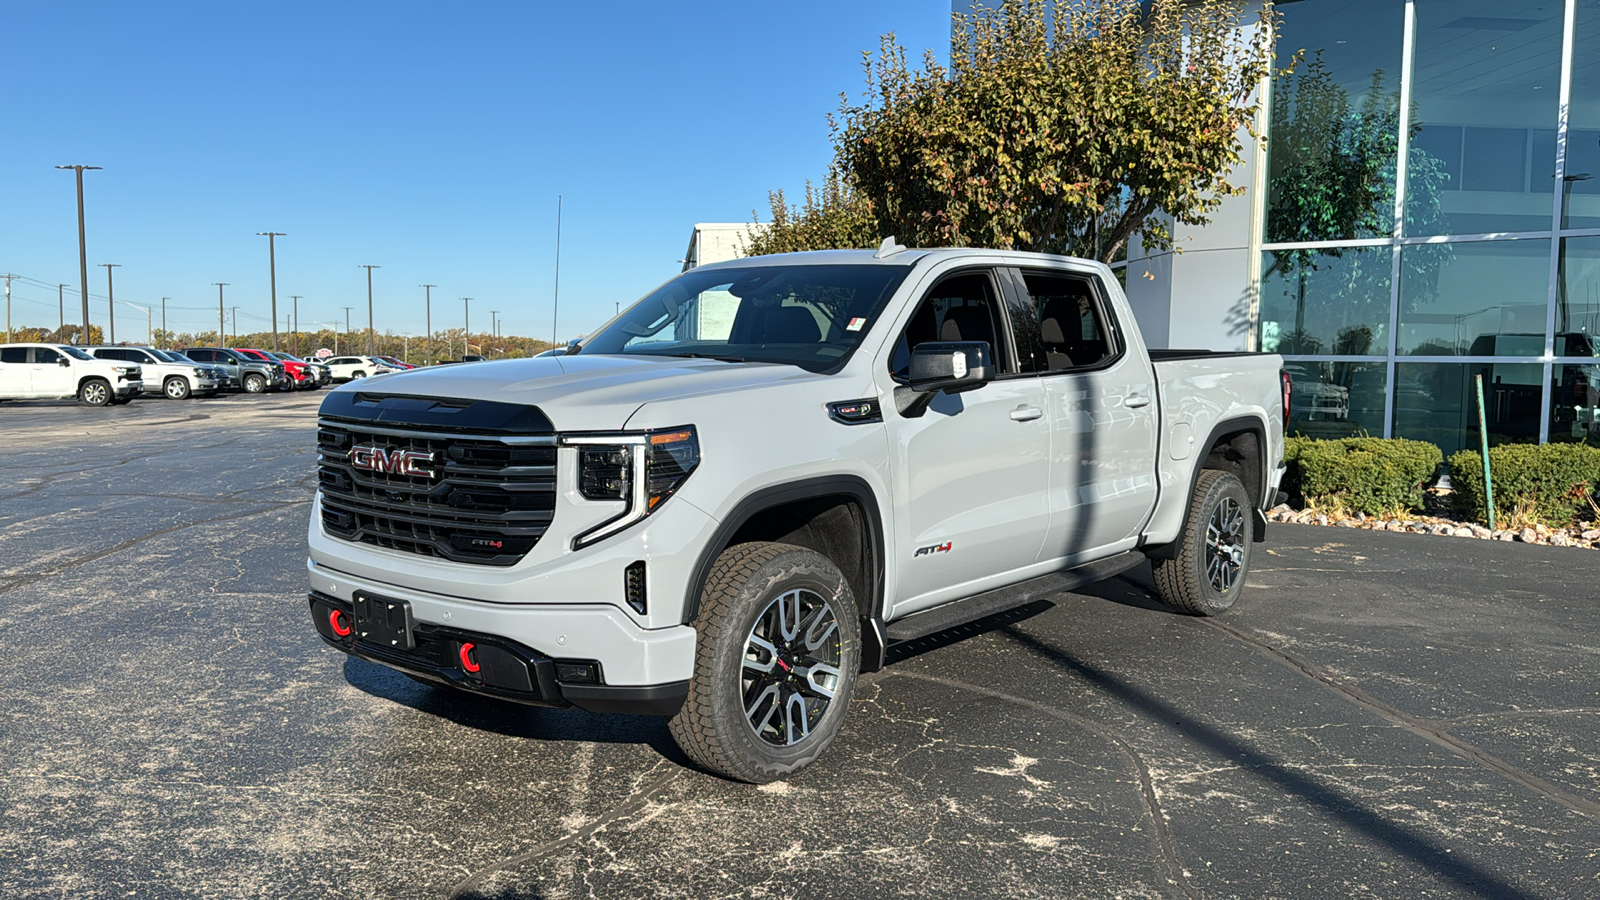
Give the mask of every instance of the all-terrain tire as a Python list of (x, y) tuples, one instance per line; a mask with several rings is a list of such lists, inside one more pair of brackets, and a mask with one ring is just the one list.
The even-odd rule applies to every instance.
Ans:
[(834, 740), (847, 712), (861, 660), (860, 624), (855, 600), (841, 572), (827, 557), (808, 549), (780, 543), (747, 543), (728, 548), (713, 562), (694, 623), (697, 632), (696, 661), (686, 700), (668, 727), (678, 744), (694, 762), (729, 779), (764, 784), (791, 775), (816, 760)]
[(1208, 469), (1200, 471), (1174, 559), (1152, 559), (1152, 574), (1162, 602), (1175, 610), (1198, 616), (1219, 615), (1233, 606), (1240, 596), (1248, 572), (1252, 543), (1251, 503), (1242, 483), (1232, 473)]

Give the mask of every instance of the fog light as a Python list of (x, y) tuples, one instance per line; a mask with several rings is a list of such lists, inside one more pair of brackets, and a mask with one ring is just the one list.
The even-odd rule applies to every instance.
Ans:
[(557, 662), (555, 666), (557, 680), (564, 683), (597, 684), (599, 680), (596, 662)]

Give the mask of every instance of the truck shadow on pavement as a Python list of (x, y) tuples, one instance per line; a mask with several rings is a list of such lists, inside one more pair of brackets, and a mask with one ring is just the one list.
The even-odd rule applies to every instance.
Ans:
[(674, 763), (689, 768), (696, 768), (675, 744), (666, 728), (665, 717), (593, 713), (575, 708), (547, 708), (530, 706), (417, 682), (394, 670), (353, 657), (346, 657), (343, 673), (347, 683), (360, 691), (428, 715), (439, 717), (462, 727), (503, 736), (555, 742), (581, 742), (646, 745)]

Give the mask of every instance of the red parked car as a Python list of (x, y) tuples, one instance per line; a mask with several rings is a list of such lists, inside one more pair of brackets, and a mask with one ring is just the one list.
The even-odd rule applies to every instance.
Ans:
[(306, 389), (315, 389), (318, 385), (318, 379), (307, 364), (299, 361), (278, 359), (259, 349), (245, 348), (233, 348), (239, 353), (256, 360), (282, 366), (287, 377), (285, 390)]

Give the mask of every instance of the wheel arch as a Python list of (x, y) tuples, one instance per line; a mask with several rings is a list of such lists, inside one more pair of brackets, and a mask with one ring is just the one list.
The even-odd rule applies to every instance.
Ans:
[[(1201, 472), (1211, 469), (1233, 473), (1244, 486), (1254, 508), (1259, 511), (1265, 501), (1266, 486), (1270, 483), (1267, 468), (1267, 426), (1265, 420), (1256, 416), (1239, 416), (1219, 422), (1211, 430), (1188, 480), (1184, 495), (1184, 518), (1179, 522), (1177, 534), (1182, 535)], [(1152, 558), (1171, 559), (1177, 551), (1180, 542), (1175, 542), (1145, 547), (1145, 552)], [(1258, 517), (1255, 540), (1264, 538)]]
[(763, 541), (793, 544), (821, 553), (837, 565), (855, 594), (859, 617), (876, 621), (882, 606), (885, 538), (880, 508), (872, 487), (860, 476), (842, 474), (809, 478), (757, 490), (740, 501), (721, 522), (695, 562), (685, 593), (682, 622), (689, 625), (698, 614), (700, 597), (714, 561), (726, 548), (743, 543)]

